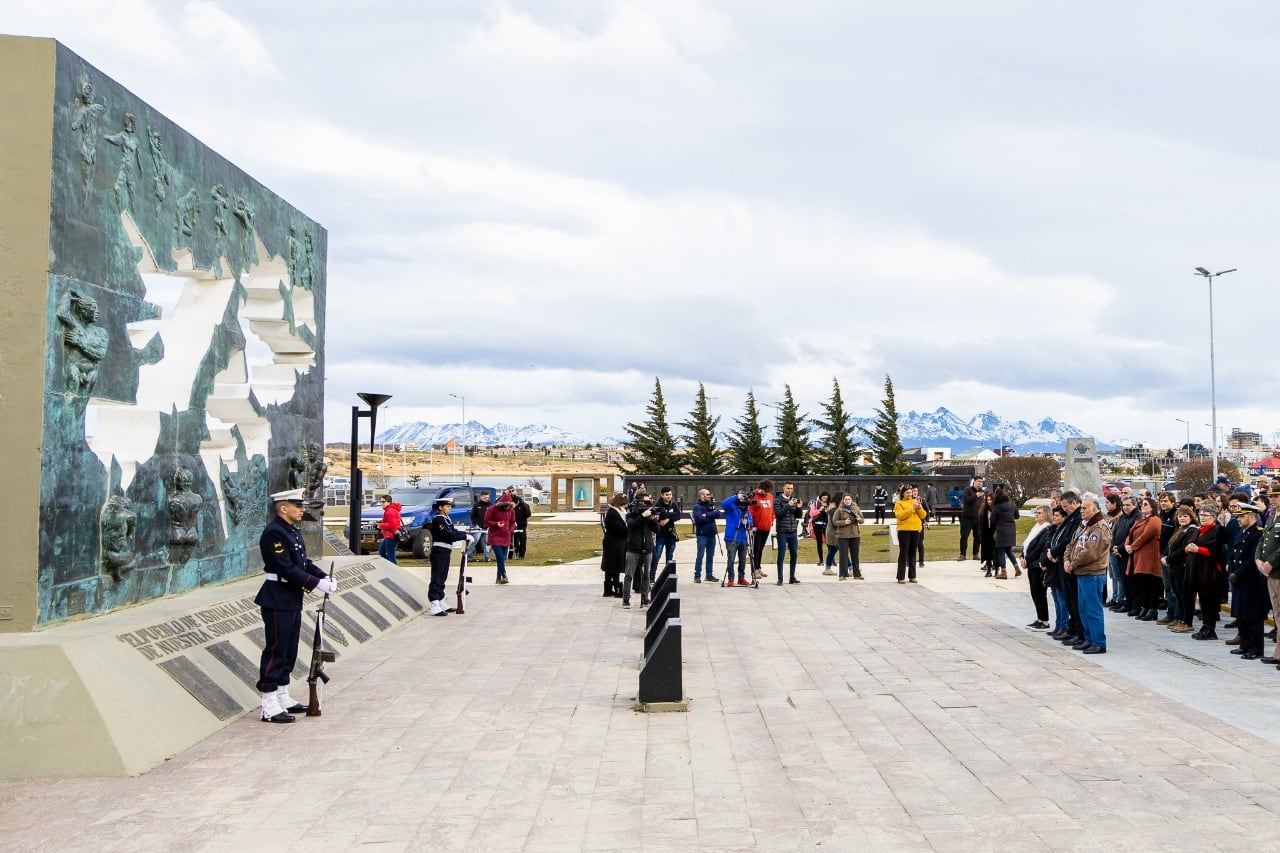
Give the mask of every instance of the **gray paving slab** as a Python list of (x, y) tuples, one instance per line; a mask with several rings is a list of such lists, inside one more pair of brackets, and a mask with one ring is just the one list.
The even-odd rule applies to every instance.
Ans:
[[(888, 566), (867, 566), (864, 582), (836, 582), (804, 564), (801, 585), (738, 590), (690, 583), (687, 562), (681, 573), (685, 692), (694, 700), (688, 713), (647, 715), (633, 711), (644, 616), (599, 596), (599, 571), (588, 562), (549, 570), (512, 566), (513, 584), (498, 588), (478, 578), (466, 616), (419, 617), (347, 663), (334, 664), (324, 717), (276, 727), (246, 717), (158, 769), (138, 778), (0, 782), (0, 840), (13, 850), (814, 850), (1202, 850), (1264, 844), (1280, 830), (1279, 746), (1272, 721), (1280, 717), (1280, 673), (1234, 660), (1221, 644), (1197, 644), (1152, 625), (1116, 619), (1108, 655), (1086, 658), (1019, 626), (1033, 617), (1023, 581), (988, 582), (968, 563), (927, 564), (920, 585), (897, 585)], [(677, 558), (691, 560), (692, 543), (685, 542)]]

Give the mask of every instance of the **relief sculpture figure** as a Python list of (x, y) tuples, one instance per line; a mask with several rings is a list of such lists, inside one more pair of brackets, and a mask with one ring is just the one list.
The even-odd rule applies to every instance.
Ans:
[(118, 133), (104, 136), (105, 141), (121, 148), (121, 162), (113, 190), (122, 209), (130, 209), (136, 182), (136, 177), (141, 175), (140, 143), (136, 133), (136, 117), (127, 113), (124, 118), (124, 129)]
[(190, 237), (194, 235), (201, 208), (200, 196), (195, 189), (190, 189), (178, 202), (178, 223), (181, 234), (186, 237)]
[(178, 468), (174, 473), (171, 481), (173, 490), (166, 501), (170, 523), (170, 558), (176, 562), (185, 562), (191, 551), (199, 542), (198, 523), (198, 515), (203, 502), (202, 496), (190, 490), (194, 475), (186, 468)]
[(307, 510), (305, 516), (308, 520), (319, 521), (325, 504), (324, 499), (324, 479), (330, 464), (324, 460), (322, 447), (317, 443), (312, 442), (307, 448), (306, 456), (307, 460), (303, 488)]
[(58, 318), (64, 327), (63, 337), (65, 356), (65, 387), (68, 392), (81, 397), (87, 397), (93, 389), (98, 373), (99, 364), (107, 352), (109, 339), (106, 330), (96, 324), (98, 317), (98, 306), (96, 300), (73, 290), (68, 295), (67, 305), (58, 313)]
[(238, 475), (228, 469), (224, 468), (221, 475), (223, 495), (228, 518), (232, 525), (240, 526), (244, 510), (244, 494), (241, 488)]
[(95, 101), (92, 81), (86, 75), (80, 78), (78, 94), (71, 107), (71, 130), (78, 136), (80, 143), (80, 165), (84, 198), (88, 199), (94, 165), (96, 161), (96, 129), (98, 119), (107, 108), (103, 101)]
[(101, 564), (103, 569), (118, 582), (136, 567), (138, 562), (135, 540), (136, 526), (136, 514), (130, 501), (122, 495), (115, 495), (108, 499), (100, 515), (100, 525), (102, 548)]
[(312, 238), (309, 232), (300, 237), (297, 225), (291, 225), (289, 239), (289, 259), (291, 279), (291, 284), (301, 287), (308, 291), (312, 290), (314, 282), (313, 259), (313, 245)]
[(166, 198), (172, 182), (171, 170), (165, 157), (163, 138), (157, 130), (151, 129), (148, 135), (150, 156), (152, 171), (153, 195), (158, 215), (160, 207)]

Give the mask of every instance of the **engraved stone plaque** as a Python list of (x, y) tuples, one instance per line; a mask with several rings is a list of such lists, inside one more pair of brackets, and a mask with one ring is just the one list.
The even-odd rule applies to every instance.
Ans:
[(164, 661), (159, 664), (172, 678), (220, 720), (226, 720), (243, 713), (244, 709), (238, 702), (215, 683), (185, 655), (180, 655)]
[(1064, 479), (1065, 487), (1081, 493), (1090, 492), (1101, 495), (1102, 489), (1102, 481), (1096, 451), (1096, 440), (1091, 437), (1076, 437), (1068, 440), (1066, 444)]
[(374, 625), (381, 631), (386, 631), (391, 627), (390, 623), (354, 591), (343, 594), (342, 599), (356, 609), (363, 617)]

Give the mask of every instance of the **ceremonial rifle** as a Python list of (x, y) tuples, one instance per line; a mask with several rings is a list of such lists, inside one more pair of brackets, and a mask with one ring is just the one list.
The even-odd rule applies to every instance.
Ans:
[[(468, 554), (472, 543), (468, 542), (468, 547), (462, 550), (456, 593), (456, 604), (455, 613), (462, 616), (465, 612), (464, 599), (469, 594), (468, 585), (471, 579), (467, 576), (468, 560)], [(478, 547), (479, 541), (479, 535), (474, 542)]]
[[(316, 624), (312, 650), (312, 657), (308, 676), (309, 698), (306, 716), (321, 716), (321, 696), (323, 684), (327, 684), (330, 680), (323, 668), (323, 663), (336, 661), (336, 653), (323, 650), (323, 627), (325, 619), (325, 609), (329, 596), (327, 592), (316, 612)], [(333, 577), (334, 564), (331, 562), (329, 577)]]

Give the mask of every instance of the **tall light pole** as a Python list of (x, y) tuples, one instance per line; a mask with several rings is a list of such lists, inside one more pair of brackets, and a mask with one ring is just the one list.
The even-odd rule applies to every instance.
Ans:
[(1190, 430), (1189, 421), (1181, 418), (1175, 418), (1176, 421), (1183, 423), (1186, 428), (1186, 443), (1184, 447), (1185, 453), (1189, 462), (1191, 453), (1190, 446)]
[(1214, 346), (1213, 284), (1213, 278), (1236, 271), (1236, 268), (1210, 273), (1205, 267), (1196, 267), (1195, 273), (1205, 278), (1208, 282), (1209, 302), (1210, 348), (1211, 372), (1211, 414), (1212, 474), (1213, 481), (1216, 483), (1218, 475), (1218, 455), (1216, 405), (1216, 376)]
[(449, 396), (460, 400), (462, 405), (463, 435), (462, 460), (461, 469), (462, 473), (461, 478), (464, 482), (466, 479), (465, 466), (465, 457), (468, 433), (468, 424), (466, 418), (465, 399), (465, 395), (459, 395), (450, 393)]
[(376, 433), (376, 417), (378, 407), (390, 399), (392, 395), (361, 392), (356, 395), (369, 406), (369, 410), (362, 410), (357, 406), (352, 406), (352, 413), (350, 492), (348, 527), (348, 538), (350, 550), (357, 556), (361, 554), (361, 537), (360, 520), (363, 503), (363, 479), (358, 460), (359, 444), (359, 421), (363, 418), (370, 419), (370, 452), (373, 452)]

